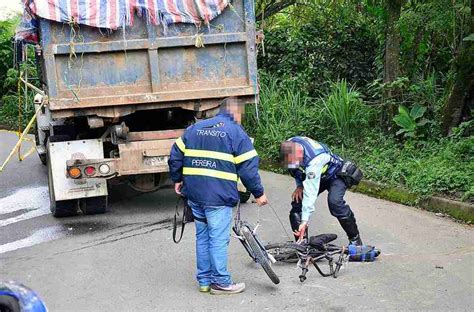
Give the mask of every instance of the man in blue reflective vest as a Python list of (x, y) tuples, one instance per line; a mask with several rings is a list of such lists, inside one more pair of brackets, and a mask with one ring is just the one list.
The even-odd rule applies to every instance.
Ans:
[(228, 98), (222, 103), (220, 113), (216, 116), (196, 123), (187, 128), (183, 136), (178, 139), (172, 148), (169, 162), (170, 176), (175, 185), (175, 192), (186, 197), (195, 217), (196, 235), (197, 276), (201, 292), (209, 292), (213, 294), (231, 294), (243, 292), (245, 288), (245, 283), (233, 283), (230, 274), (227, 269), (227, 251), (230, 238), (230, 230), (232, 218), (232, 208), (238, 203), (239, 199), (237, 184), (239, 178), (247, 189), (253, 194), (259, 207), (265, 205), (267, 201), (258, 171), (259, 163), (259, 158), (249, 137), (240, 125), (243, 108), (235, 98)]
[(316, 199), (321, 192), (328, 190), (328, 204), (330, 212), (333, 216), (337, 218), (340, 224), (348, 236), (350, 244), (363, 245), (360, 236), (355, 217), (351, 209), (344, 200), (344, 196), (348, 187), (343, 179), (337, 175), (344, 163), (343, 159), (337, 155), (331, 152), (327, 146), (323, 144), (306, 137), (299, 137), (297, 136), (289, 139), (281, 144), (280, 152), (283, 164), (294, 178), (297, 186), (292, 195), (292, 208), (290, 212), (290, 222), (295, 235), (295, 239), (301, 241), (305, 236), (309, 219), (315, 208)]

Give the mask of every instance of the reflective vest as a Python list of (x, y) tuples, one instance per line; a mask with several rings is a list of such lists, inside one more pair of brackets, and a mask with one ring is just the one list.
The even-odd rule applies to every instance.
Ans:
[(178, 138), (172, 148), (169, 161), (170, 175), (173, 182), (177, 183), (183, 181), (182, 193), (189, 199), (198, 204), (206, 206), (235, 206), (239, 199), (237, 184), (239, 177), (247, 189), (257, 198), (263, 195), (264, 191), (258, 171), (259, 158), (250, 139), (241, 126), (237, 124), (226, 113), (220, 113), (215, 117), (201, 121), (187, 128), (182, 137)]
[[(338, 170), (342, 167), (343, 163), (343, 159), (339, 156), (331, 152), (329, 148), (324, 144), (315, 141), (307, 137), (299, 137), (293, 137), (288, 140), (299, 144), (303, 147), (304, 151), (303, 163), (301, 167), (303, 171), (309, 164), (313, 159), (321, 154), (326, 153), (330, 155), (330, 161), (323, 167), (321, 179), (324, 180), (333, 178), (336, 174)], [(297, 173), (294, 174), (297, 175)]]

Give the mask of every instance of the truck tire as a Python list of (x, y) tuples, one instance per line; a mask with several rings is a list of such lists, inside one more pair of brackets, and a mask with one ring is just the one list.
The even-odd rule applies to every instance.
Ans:
[[(47, 161), (48, 175), (48, 185), (50, 200), (50, 210), (53, 216), (57, 218), (67, 217), (71, 216), (75, 216), (77, 214), (78, 206), (78, 200), (76, 199), (70, 200), (56, 201), (54, 191), (54, 183), (52, 177), (52, 173), (50, 161), (50, 156), (47, 157), (48, 163)], [(54, 142), (50, 140), (53, 137), (50, 137), (47, 141)], [(49, 149), (48, 152), (49, 154)]]
[(79, 207), (82, 212), (86, 215), (101, 214), (106, 212), (107, 208), (107, 196), (97, 196), (99, 197), (84, 198), (79, 200)]
[(251, 193), (247, 191), (245, 192), (241, 192), (239, 191), (240, 204), (241, 203), (245, 203), (250, 199)]
[(47, 155), (45, 154), (39, 154), (38, 152), (38, 156), (42, 164), (45, 166), (47, 165)]

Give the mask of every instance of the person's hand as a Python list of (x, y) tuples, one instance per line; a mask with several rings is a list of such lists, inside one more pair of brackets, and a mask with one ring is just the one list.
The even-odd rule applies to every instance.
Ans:
[(181, 189), (183, 185), (183, 182), (178, 182), (180, 183), (175, 183), (174, 187), (175, 191), (178, 195), (184, 195), (181, 193)]
[(292, 195), (292, 200), (298, 203), (302, 201), (303, 197), (303, 190), (304, 190), (302, 186), (298, 186), (295, 190)]
[(307, 227), (307, 222), (305, 221), (303, 221), (300, 225), (298, 230), (293, 232), (294, 235), (298, 237), (298, 239), (297, 243), (301, 243), (303, 241)]
[(268, 204), (268, 200), (265, 194), (264, 194), (258, 198), (256, 198), (256, 202), (258, 206), (263, 206), (267, 204)]

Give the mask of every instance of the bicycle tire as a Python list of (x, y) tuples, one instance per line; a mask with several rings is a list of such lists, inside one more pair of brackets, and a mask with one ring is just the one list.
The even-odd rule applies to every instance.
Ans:
[(252, 251), (257, 261), (262, 267), (267, 275), (271, 280), (275, 284), (279, 284), (280, 280), (271, 267), (270, 261), (260, 246), (255, 237), (249, 228), (244, 225), (241, 230), (244, 237)]
[[(251, 258), (255, 261), (255, 257), (252, 253), (252, 251), (249, 246), (247, 242), (245, 240), (241, 239), (239, 239), (239, 240), (250, 257)], [(241, 236), (240, 233), (236, 227), (234, 226), (232, 229), (237, 236)]]
[(273, 244), (269, 244), (265, 246), (266, 251), (270, 254), (279, 262), (291, 263), (295, 263), (299, 261), (298, 255), (295, 249), (291, 247), (291, 243), (275, 243)]

